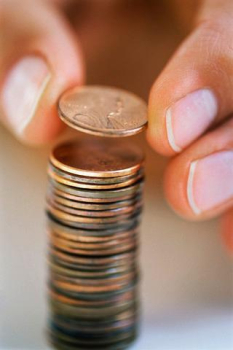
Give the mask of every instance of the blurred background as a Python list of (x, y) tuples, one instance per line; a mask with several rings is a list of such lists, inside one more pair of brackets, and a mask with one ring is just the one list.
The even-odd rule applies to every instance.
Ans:
[[(165, 159), (157, 155), (147, 146), (144, 134), (132, 138), (132, 142), (138, 142), (147, 154), (146, 174), (145, 207), (141, 232), (141, 261), (142, 281), (141, 286), (142, 313), (141, 336), (132, 349), (143, 350), (168, 349), (207, 350), (211, 349), (228, 350), (233, 349), (233, 274), (232, 263), (223, 246), (218, 231), (218, 222), (190, 223), (176, 216), (165, 202), (162, 189), (163, 173), (166, 163)], [(1, 329), (0, 336), (0, 350), (19, 350), (49, 349), (45, 341), (46, 315), (47, 310), (46, 299), (46, 251), (47, 247), (46, 224), (44, 205), (47, 178), (46, 174), (47, 158), (52, 145), (39, 149), (29, 148), (20, 144), (4, 129), (0, 127), (0, 259), (1, 291), (0, 314)], [(100, 84), (116, 86), (132, 91), (147, 99), (151, 85), (186, 33), (188, 13), (185, 21), (178, 21), (175, 13), (171, 14), (168, 7), (162, 6), (162, 2), (136, 1), (114, 1), (115, 6), (101, 6), (101, 1), (92, 2), (91, 12), (87, 7), (88, 0), (79, 2), (79, 12), (69, 7), (67, 12), (81, 40), (85, 56), (87, 72), (87, 84)], [(68, 131), (64, 137), (80, 137), (80, 133)]]

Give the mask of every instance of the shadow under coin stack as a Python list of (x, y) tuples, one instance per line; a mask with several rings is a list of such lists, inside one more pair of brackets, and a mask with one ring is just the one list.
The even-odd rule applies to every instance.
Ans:
[(138, 241), (138, 228), (142, 206), (142, 195), (144, 171), (143, 166), (143, 156), (140, 150), (121, 141), (101, 140), (97, 142), (92, 141), (67, 143), (59, 146), (52, 152), (48, 171), (50, 180), (47, 197), (47, 209), (50, 220), (49, 229), (51, 247), (49, 255), (50, 277), (49, 289), (51, 308), (52, 313), (49, 334), (51, 343), (59, 349), (123, 349), (135, 338), (137, 331), (138, 307), (137, 287), (138, 279), (137, 253)]

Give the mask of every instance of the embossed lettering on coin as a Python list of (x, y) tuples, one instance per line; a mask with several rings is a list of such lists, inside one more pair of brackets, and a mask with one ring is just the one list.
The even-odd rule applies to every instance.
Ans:
[(65, 123), (74, 128), (87, 133), (102, 136), (109, 136), (114, 137), (134, 135), (141, 131), (147, 123), (147, 110), (146, 103), (140, 98), (132, 93), (117, 88), (98, 86), (87, 86), (83, 87), (76, 87), (65, 92), (61, 97), (58, 104), (58, 109), (60, 117)]

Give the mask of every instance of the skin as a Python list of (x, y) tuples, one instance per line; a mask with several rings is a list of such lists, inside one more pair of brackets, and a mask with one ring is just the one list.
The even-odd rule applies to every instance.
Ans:
[[(171, 11), (182, 27), (189, 30), (189, 34), (174, 54), (151, 88), (149, 99), (149, 110), (148, 114), (149, 122), (147, 137), (152, 148), (157, 152), (171, 159), (167, 167), (164, 179), (165, 196), (172, 207), (179, 215), (192, 220), (202, 220), (222, 215), (222, 235), (229, 249), (233, 252), (233, 198), (215, 208), (202, 213), (198, 216), (193, 213), (187, 200), (186, 189), (189, 165), (192, 161), (209, 155), (215, 152), (233, 148), (233, 120), (228, 116), (232, 113), (233, 105), (232, 91), (233, 87), (233, 53), (231, 44), (233, 33), (233, 0), (167, 0), (162, 3)], [(51, 78), (44, 94), (31, 120), (20, 139), (24, 143), (31, 145), (41, 145), (54, 139), (63, 131), (63, 124), (57, 116), (56, 107), (56, 102), (62, 92), (72, 86), (85, 84), (85, 62), (77, 36), (67, 18), (67, 9), (73, 2), (66, 0), (26, 0), (22, 1), (14, 0), (0, 0), (0, 13), (1, 17), (0, 30), (1, 35), (0, 40), (1, 51), (0, 64), (0, 111), (2, 110), (1, 97), (5, 81), (14, 64), (21, 58), (28, 54), (35, 53), (44, 58), (51, 70)], [(218, 100), (218, 113), (211, 125), (177, 154), (171, 147), (169, 143), (165, 126), (165, 111), (178, 100), (191, 92), (206, 87), (212, 88)], [(122, 5), (122, 0), (111, 1), (111, 7), (107, 1), (98, 2), (89, 0), (88, 11), (92, 14), (96, 11), (106, 11), (106, 15)], [(93, 50), (91, 25), (87, 23), (85, 35), (88, 51)], [(1, 122), (9, 128), (14, 135), (16, 131), (9, 124), (4, 112), (0, 113)], [(94, 15), (90, 14), (88, 22), (95, 21)], [(81, 11), (79, 0), (76, 4), (77, 11)]]

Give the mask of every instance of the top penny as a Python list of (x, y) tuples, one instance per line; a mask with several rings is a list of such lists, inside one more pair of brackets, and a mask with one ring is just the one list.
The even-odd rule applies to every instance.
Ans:
[(147, 125), (147, 110), (146, 103), (139, 97), (129, 92), (117, 88), (98, 86), (87, 86), (83, 87), (76, 87), (65, 92), (58, 101), (58, 109), (60, 117), (66, 124), (80, 131), (99, 136), (114, 137), (120, 137), (134, 135), (140, 132)]

